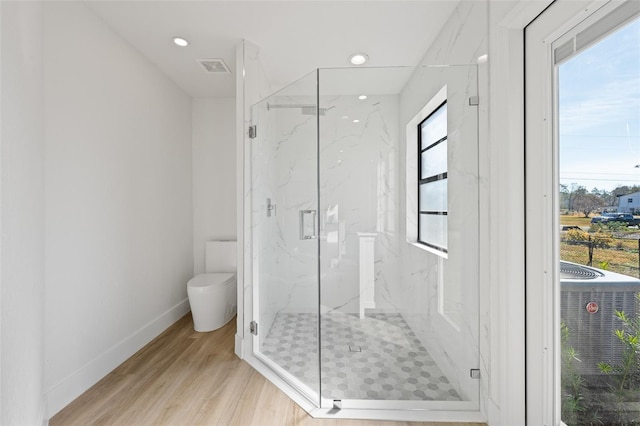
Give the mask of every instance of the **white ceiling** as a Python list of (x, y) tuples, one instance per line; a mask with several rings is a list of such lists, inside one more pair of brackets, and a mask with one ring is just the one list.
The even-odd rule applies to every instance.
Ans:
[[(173, 80), (191, 97), (231, 97), (235, 96), (236, 47), (243, 38), (260, 47), (262, 62), (269, 79), (275, 88), (281, 87), (318, 68), (351, 66), (347, 60), (351, 53), (364, 52), (371, 58), (366, 66), (416, 65), (457, 5), (458, 0), (388, 1), (241, 1), (187, 1), (134, 0), (130, 1), (86, 1), (87, 5), (111, 27)], [(233, 72), (229, 75), (206, 73), (196, 59), (222, 58)], [(181, 49), (172, 43), (172, 36), (182, 36), (190, 41), (190, 46)]]

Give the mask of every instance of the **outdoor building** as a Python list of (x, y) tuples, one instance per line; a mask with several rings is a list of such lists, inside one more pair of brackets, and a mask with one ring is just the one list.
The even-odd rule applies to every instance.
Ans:
[(636, 192), (630, 194), (622, 195), (618, 196), (618, 212), (626, 212), (634, 214), (640, 213), (640, 192)]

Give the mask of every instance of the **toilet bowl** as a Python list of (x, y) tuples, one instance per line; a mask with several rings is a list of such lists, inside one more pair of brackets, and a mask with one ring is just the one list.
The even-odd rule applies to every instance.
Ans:
[(187, 284), (187, 291), (194, 324), (194, 330), (200, 332), (213, 331), (223, 326), (235, 316), (237, 309), (236, 270), (236, 241), (214, 241), (206, 243), (205, 251), (206, 255), (205, 268), (206, 272), (191, 279)]
[(236, 274), (232, 273), (205, 273), (192, 278), (188, 283), (188, 296), (193, 318), (195, 331), (204, 332), (216, 330), (224, 325), (236, 315), (237, 305)]

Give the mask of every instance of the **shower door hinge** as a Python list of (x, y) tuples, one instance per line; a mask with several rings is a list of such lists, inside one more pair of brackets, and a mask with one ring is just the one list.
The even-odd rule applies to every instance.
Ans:
[(258, 334), (258, 325), (256, 321), (251, 321), (250, 324), (250, 333), (257, 336)]
[(248, 131), (248, 135), (250, 139), (253, 139), (257, 137), (257, 125), (250, 125)]
[(480, 370), (478, 369), (470, 369), (470, 377), (473, 379), (480, 379)]
[(479, 97), (477, 96), (473, 96), (469, 97), (469, 105), (472, 106), (478, 106), (479, 104)]

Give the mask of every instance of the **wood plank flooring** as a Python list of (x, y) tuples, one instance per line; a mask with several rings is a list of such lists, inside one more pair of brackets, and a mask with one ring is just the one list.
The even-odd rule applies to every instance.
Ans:
[(128, 426), (161, 425), (188, 426), (192, 425), (285, 426), (293, 425), (344, 426), (404, 425), (427, 426), (470, 426), (478, 423), (422, 423), (321, 419), (313, 419), (276, 387), (234, 354), (235, 319), (219, 330), (207, 333), (193, 332), (192, 315), (188, 314), (176, 323), (53, 417), (49, 422), (51, 426), (74, 425), (124, 425)]

